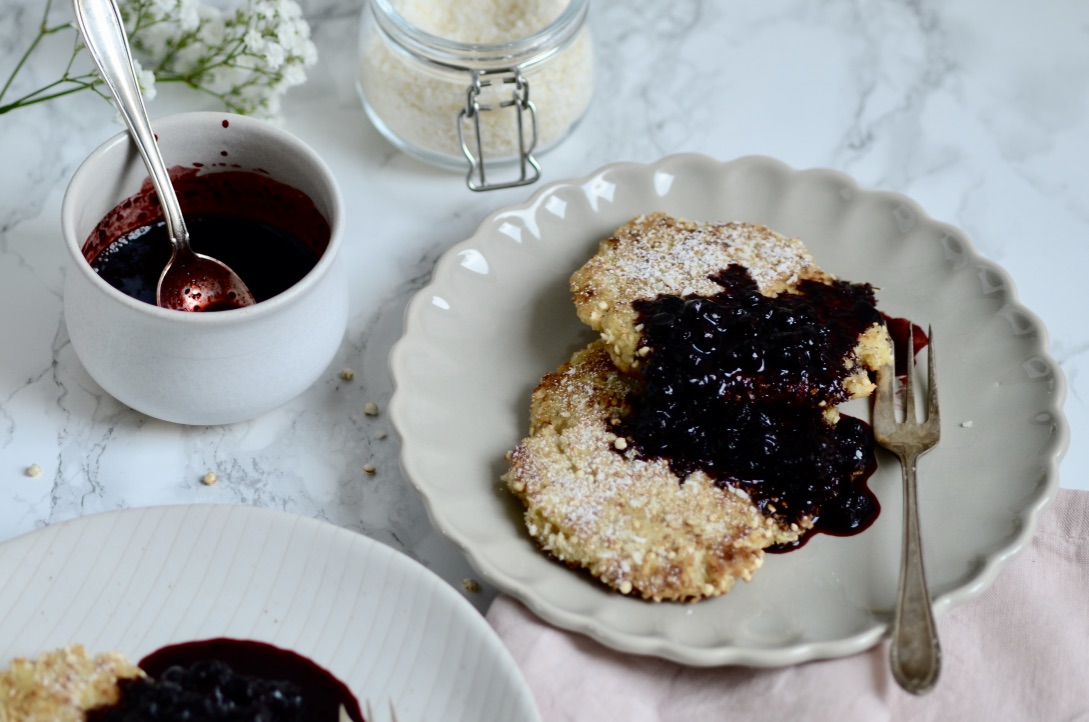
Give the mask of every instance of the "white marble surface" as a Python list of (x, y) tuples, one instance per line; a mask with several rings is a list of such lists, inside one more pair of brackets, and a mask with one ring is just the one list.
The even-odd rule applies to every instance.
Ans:
[[(1089, 490), (1089, 451), (1079, 443), (1089, 427), (1089, 327), (1084, 321), (1089, 242), (1089, 4), (1075, 0), (1049, 2), (793, 0), (781, 3), (597, 1), (590, 12), (597, 50), (597, 92), (589, 115), (571, 138), (543, 159), (545, 182), (585, 174), (604, 164), (693, 150), (724, 159), (751, 154), (769, 154), (797, 167), (827, 166), (846, 171), (866, 186), (898, 191), (915, 198), (932, 216), (963, 228), (981, 251), (1011, 272), (1024, 303), (1043, 319), (1070, 386), (1066, 406), (1073, 441), (1062, 466), (1062, 486)], [(60, 308), (65, 262), (59, 234), (59, 209), (66, 183), (83, 157), (120, 128), (109, 105), (86, 93), (0, 117), (0, 541), (73, 516), (129, 506), (199, 502), (234, 502), (272, 507), (323, 519), (370, 535), (414, 556), (456, 586), (473, 573), (459, 553), (432, 529), (419, 499), (398, 470), (399, 444), (384, 413), (365, 417), (363, 403), (374, 400), (384, 410), (392, 392), (386, 357), (401, 331), (403, 309), (445, 249), (467, 236), (490, 211), (529, 196), (531, 188), (472, 195), (459, 175), (428, 168), (394, 151), (368, 123), (356, 98), (353, 75), (359, 0), (304, 1), (321, 53), (320, 65), (285, 100), (285, 127), (313, 145), (332, 167), (346, 198), (348, 241), (342, 258), (353, 280), (349, 332), (327, 376), (293, 403), (248, 423), (212, 428), (179, 427), (130, 411), (97, 388), (72, 352)], [(0, 8), (0, 76), (6, 78), (40, 13), (37, 1), (6, 0)], [(191, 94), (163, 92), (150, 106), (152, 116), (209, 105)], [(466, 596), (482, 610), (495, 593), (486, 586)], [(30, 68), (31, 79), (50, 79), (46, 64)], [(199, 482), (209, 469), (221, 478), (213, 488)], [(351, 383), (337, 377), (342, 366), (357, 371)], [(32, 462), (43, 468), (37, 479), (24, 474)], [(372, 477), (361, 470), (369, 462), (378, 469)]]

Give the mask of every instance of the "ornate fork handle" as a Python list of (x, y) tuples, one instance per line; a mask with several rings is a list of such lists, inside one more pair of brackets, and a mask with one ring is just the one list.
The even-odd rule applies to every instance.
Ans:
[(899, 453), (902, 469), (904, 500), (904, 522), (899, 591), (891, 636), (890, 659), (892, 673), (902, 688), (914, 694), (920, 694), (930, 689), (938, 679), (941, 662), (941, 651), (923, 566), (916, 484), (916, 466), (919, 453)]

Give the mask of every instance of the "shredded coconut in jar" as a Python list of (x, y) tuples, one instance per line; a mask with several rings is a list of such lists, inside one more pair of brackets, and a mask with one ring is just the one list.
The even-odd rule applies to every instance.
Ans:
[[(457, 135), (457, 114), (464, 108), (471, 79), (470, 71), (439, 68), (394, 45), (373, 22), (364, 24), (358, 82), (366, 106), (381, 130), (409, 152), (415, 151), (432, 161), (461, 166), (464, 161)], [(390, 0), (398, 13), (421, 30), (445, 40), (478, 45), (492, 45), (520, 40), (546, 28), (558, 18), (570, 2), (566, 0)], [(592, 93), (592, 47), (587, 27), (581, 28), (572, 42), (540, 64), (524, 69), (523, 76), (531, 86), (529, 96), (538, 114), (538, 151), (562, 139), (587, 109)], [(500, 102), (510, 101), (515, 86), (498, 81), (482, 90), (478, 102), (497, 109), (479, 114), (485, 158), (490, 161), (518, 157), (517, 114), (513, 108), (499, 108)], [(475, 138), (471, 123), (464, 124), (466, 142), (474, 148)], [(530, 138), (530, 118), (525, 114), (525, 139)]]
[(453, 41), (475, 44), (498, 44), (520, 39), (541, 30), (554, 21), (568, 5), (568, 0), (459, 0), (453, 3), (446, 0), (395, 0), (393, 5), (404, 18), (425, 32)]

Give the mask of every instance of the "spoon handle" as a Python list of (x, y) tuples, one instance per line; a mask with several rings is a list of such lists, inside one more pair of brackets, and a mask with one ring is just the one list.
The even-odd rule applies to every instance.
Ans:
[(162, 205), (168, 232), (175, 245), (189, 246), (189, 234), (164, 161), (157, 145), (140, 92), (122, 19), (115, 0), (73, 0), (75, 18), (90, 53), (117, 103), (119, 111), (129, 128), (150, 175), (151, 180)]

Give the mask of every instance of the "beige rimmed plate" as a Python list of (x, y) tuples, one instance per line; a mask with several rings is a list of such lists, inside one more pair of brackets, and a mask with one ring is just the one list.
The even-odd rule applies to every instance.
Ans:
[[(1065, 385), (1059, 367), (1049, 356), (1042, 323), (1018, 303), (1009, 275), (977, 254), (962, 232), (930, 219), (914, 202), (898, 194), (864, 190), (842, 173), (825, 170), (796, 171), (772, 159), (753, 157), (724, 163), (699, 155), (677, 155), (649, 165), (612, 164), (584, 178), (545, 186), (526, 203), (491, 214), (472, 237), (452, 248), (438, 263), (432, 281), (408, 308), (405, 334), (390, 357), (396, 388), (390, 411), (404, 442), (402, 461), (407, 475), (423, 495), (434, 522), (490, 581), (557, 626), (584, 633), (614, 648), (699, 665), (739, 664), (777, 666), (859, 652), (878, 642), (886, 630), (897, 582), (902, 512), (899, 468), (894, 457), (883, 455), (871, 483), (884, 509), (872, 528), (852, 538), (817, 537), (797, 552), (769, 556), (754, 578), (723, 597), (692, 605), (648, 603), (609, 592), (586, 576), (547, 559), (537, 550), (522, 526), (520, 503), (502, 488), (503, 456), (527, 431), (529, 395), (540, 377), (593, 337), (575, 316), (566, 280), (595, 250), (600, 239), (635, 215), (659, 210), (699, 221), (735, 220), (764, 223), (779, 232), (801, 237), (823, 268), (846, 280), (875, 284), (881, 310), (935, 329), (943, 422), (943, 442), (920, 462), (921, 523), (928, 576), (937, 614), (979, 595), (1031, 537), (1038, 515), (1057, 491), (1057, 465), (1068, 441), (1062, 406)], [(868, 419), (865, 404), (852, 410)]]
[(271, 510), (235, 505), (193, 505), (124, 510), (95, 515), (49, 526), (0, 546), (0, 670), (16, 656), (34, 657), (44, 651), (79, 642), (91, 653), (117, 649), (134, 661), (166, 644), (225, 636), (266, 642), (307, 656), (346, 683), (364, 707), (366, 698), (379, 711), (392, 699), (400, 720), (447, 720), (507, 722), (539, 722), (532, 695), (502, 643), (475, 609), (447, 584), (413, 560), (374, 540), (323, 522)]

